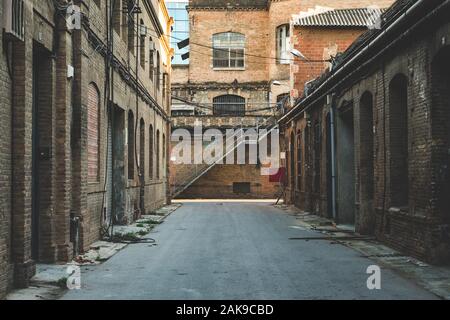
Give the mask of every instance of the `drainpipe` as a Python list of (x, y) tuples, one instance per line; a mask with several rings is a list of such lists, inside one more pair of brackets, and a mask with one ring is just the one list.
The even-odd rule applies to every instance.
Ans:
[(336, 174), (336, 150), (335, 127), (335, 93), (331, 93), (331, 98), (330, 123), (330, 128), (331, 150), (331, 163), (332, 185), (332, 210), (333, 220), (337, 223), (337, 192), (336, 185), (337, 187)]

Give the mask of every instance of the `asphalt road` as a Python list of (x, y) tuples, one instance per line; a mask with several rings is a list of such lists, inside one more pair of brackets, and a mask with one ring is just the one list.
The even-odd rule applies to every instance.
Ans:
[(102, 265), (84, 268), (82, 274), (82, 289), (68, 292), (62, 299), (252, 299), (435, 299), (435, 296), (389, 270), (382, 269), (382, 290), (368, 290), (366, 270), (373, 262), (352, 249), (325, 241), (316, 240), (308, 241), (288, 239), (294, 237), (318, 237), (322, 235), (312, 231), (293, 228), (296, 219), (266, 203), (187, 203), (170, 216), (148, 236), (157, 239), (157, 247), (146, 244), (131, 245)]

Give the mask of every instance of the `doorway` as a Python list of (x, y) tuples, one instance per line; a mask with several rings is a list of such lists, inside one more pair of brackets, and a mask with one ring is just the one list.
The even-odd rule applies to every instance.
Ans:
[(365, 91), (361, 97), (359, 105), (359, 112), (360, 116), (359, 120), (360, 126), (360, 130), (359, 134), (360, 144), (359, 174), (360, 180), (360, 210), (358, 222), (361, 233), (368, 234), (374, 234), (375, 219), (374, 198), (374, 187), (375, 183), (374, 176), (374, 159), (375, 155), (374, 150), (374, 132), (373, 109), (373, 96), (369, 91)]
[(432, 161), (437, 181), (436, 193), (438, 214), (446, 223), (450, 223), (450, 63), (448, 59), (450, 52), (450, 45), (440, 50), (433, 60), (432, 65), (432, 133), (435, 146), (432, 156)]
[(110, 207), (107, 211), (108, 216), (107, 219), (114, 223), (120, 223), (125, 215), (125, 190), (126, 186), (125, 171), (125, 111), (116, 105), (111, 105), (109, 111), (109, 117), (108, 144), (108, 151), (107, 190), (107, 207)]
[(143, 119), (141, 117), (140, 124), (140, 140), (139, 151), (140, 149), (139, 158), (139, 171), (140, 193), (140, 213), (141, 215), (145, 215), (145, 181), (145, 166), (146, 162), (145, 157), (145, 123)]
[(347, 224), (354, 225), (355, 221), (355, 158), (354, 135), (354, 126), (353, 105), (350, 105), (340, 112), (337, 121), (337, 183), (338, 187), (337, 206), (337, 222), (341, 224)]
[(33, 49), (32, 97), (32, 166), (31, 183), (32, 187), (31, 192), (32, 203), (31, 214), (31, 255), (33, 260), (40, 260), (44, 258), (41, 253), (46, 245), (52, 245), (44, 242), (49, 241), (51, 237), (47, 235), (43, 237), (40, 230), (51, 230), (51, 227), (41, 228), (41, 226), (47, 226), (51, 224), (49, 210), (50, 212), (52, 197), (52, 136), (53, 125), (52, 109), (53, 101), (52, 97), (53, 93), (52, 61), (50, 53), (41, 46), (34, 44)]
[(329, 112), (326, 117), (326, 168), (327, 172), (326, 176), (327, 192), (327, 218), (333, 218), (333, 185), (332, 154), (333, 150), (332, 149), (332, 136), (331, 132), (332, 128), (331, 119), (331, 113)]
[(289, 148), (290, 162), (290, 178), (291, 198), (291, 203), (295, 203), (295, 165), (295, 136), (293, 132), (292, 132), (290, 136), (290, 144)]

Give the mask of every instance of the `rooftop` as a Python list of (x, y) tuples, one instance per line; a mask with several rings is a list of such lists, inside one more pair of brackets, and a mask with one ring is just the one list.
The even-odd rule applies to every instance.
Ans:
[(299, 16), (293, 24), (297, 26), (320, 27), (367, 27), (376, 25), (380, 20), (381, 14), (387, 10), (374, 7), (372, 8), (333, 9), (322, 12), (309, 14), (307, 13)]

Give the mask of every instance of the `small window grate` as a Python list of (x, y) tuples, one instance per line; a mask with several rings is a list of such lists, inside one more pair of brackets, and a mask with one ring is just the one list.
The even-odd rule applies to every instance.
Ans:
[(251, 184), (248, 182), (234, 182), (233, 185), (233, 193), (238, 194), (250, 194), (251, 192)]

